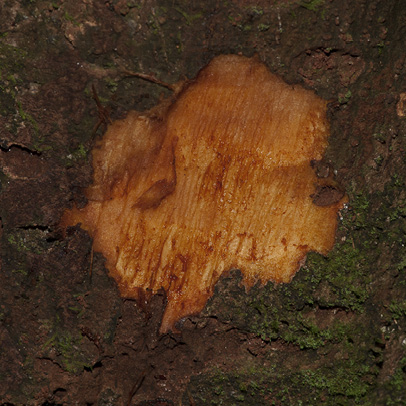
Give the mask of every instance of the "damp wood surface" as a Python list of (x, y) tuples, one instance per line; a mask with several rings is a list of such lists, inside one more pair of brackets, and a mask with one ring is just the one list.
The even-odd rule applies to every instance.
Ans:
[[(84, 208), (74, 208), (65, 212), (61, 222), (64, 227), (79, 224), (92, 235), (94, 248), (106, 257), (106, 266), (119, 285), (122, 296), (139, 300), (164, 288), (167, 296), (167, 303), (160, 331), (175, 330), (176, 321), (202, 310), (220, 276), (231, 269), (241, 269), (246, 288), (259, 281), (289, 282), (303, 263), (309, 250), (326, 254), (334, 245), (338, 211), (347, 199), (336, 187), (331, 177), (317, 177), (313, 163), (322, 160), (328, 142), (329, 128), (326, 116), (326, 101), (299, 86), (288, 85), (272, 73), (258, 59), (228, 55), (217, 57), (201, 70), (195, 80), (180, 84), (173, 97), (147, 112), (130, 111), (126, 117), (111, 124), (103, 138), (98, 141), (93, 151), (94, 181), (86, 191), (88, 202)], [(334, 198), (317, 205), (317, 195), (334, 190)]]

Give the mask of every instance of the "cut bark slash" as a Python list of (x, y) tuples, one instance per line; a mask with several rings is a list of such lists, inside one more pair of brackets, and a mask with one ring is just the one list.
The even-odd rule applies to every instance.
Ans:
[(199, 73), (195, 80), (183, 83), (173, 97), (146, 113), (131, 111), (125, 119), (114, 122), (93, 150), (94, 183), (85, 191), (89, 202), (83, 209), (73, 208), (63, 215), (62, 226), (80, 224), (94, 238), (94, 249), (105, 254), (107, 267), (117, 282), (124, 297), (140, 299), (163, 288), (167, 295), (167, 305), (161, 325), (161, 332), (174, 330), (176, 321), (201, 311), (222, 273), (237, 267), (243, 273), (245, 286), (250, 287), (257, 281), (289, 282), (311, 250), (325, 255), (334, 245), (338, 211), (347, 200), (343, 193), (330, 200), (323, 194), (322, 205), (317, 204), (317, 196), (337, 188), (331, 179), (317, 177), (310, 162), (322, 159), (329, 138), (329, 128), (326, 116), (326, 102), (309, 90), (286, 84), (256, 59), (229, 55), (217, 57)]

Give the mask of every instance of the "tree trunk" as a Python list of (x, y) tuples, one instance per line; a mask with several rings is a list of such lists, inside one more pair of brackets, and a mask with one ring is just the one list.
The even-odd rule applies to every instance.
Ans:
[[(233, 405), (348, 405), (402, 405), (406, 403), (406, 198), (405, 194), (406, 104), (405, 56), (406, 10), (401, 0), (257, 0), (204, 1), (160, 0), (55, 0), (4, 0), (0, 5), (0, 202), (1, 239), (0, 364), (0, 404), (15, 405)], [(221, 279), (202, 313), (182, 321), (179, 334), (158, 334), (166, 299), (164, 291), (138, 302), (121, 299), (116, 281), (109, 276), (102, 255), (94, 250), (90, 236), (78, 226), (64, 230), (58, 224), (65, 209), (86, 204), (84, 189), (92, 183), (91, 149), (110, 123), (130, 110), (149, 110), (171, 91), (128, 73), (136, 71), (169, 84), (196, 76), (197, 72), (218, 54), (255, 55), (289, 84), (301, 84), (329, 102), (330, 141), (324, 161), (350, 199), (341, 214), (334, 249), (325, 257), (313, 252), (289, 284), (257, 284), (246, 293), (238, 270)]]

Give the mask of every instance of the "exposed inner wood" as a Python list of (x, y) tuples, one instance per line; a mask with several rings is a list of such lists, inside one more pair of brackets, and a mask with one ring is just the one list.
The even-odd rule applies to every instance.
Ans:
[(310, 163), (322, 159), (328, 141), (329, 129), (326, 117), (326, 102), (310, 91), (286, 84), (255, 59), (229, 55), (215, 58), (193, 81), (185, 83), (176, 95), (147, 113), (130, 112), (125, 119), (114, 122), (93, 150), (94, 184), (85, 191), (89, 202), (85, 208), (68, 210), (61, 221), (64, 226), (79, 224), (94, 238), (94, 249), (105, 254), (107, 268), (116, 280), (123, 296), (139, 299), (162, 288), (166, 291), (168, 301), (161, 325), (161, 332), (172, 330), (179, 319), (202, 310), (221, 274), (234, 268), (241, 269), (247, 288), (257, 281), (289, 282), (310, 250), (326, 254), (334, 244), (338, 210), (344, 206), (346, 196), (323, 200), (323, 205), (314, 204), (314, 196), (322, 190), (335, 187), (330, 178), (318, 178)]

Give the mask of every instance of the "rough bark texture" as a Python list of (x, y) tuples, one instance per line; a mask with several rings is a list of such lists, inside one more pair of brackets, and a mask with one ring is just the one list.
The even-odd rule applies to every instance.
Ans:
[[(406, 9), (402, 0), (363, 0), (195, 1), (3, 0), (0, 5), (0, 215), (1, 219), (0, 380), (0, 405), (208, 405), (307, 405), (404, 405), (406, 401), (406, 252), (405, 150), (406, 146), (406, 59), (404, 49), (406, 30)], [(220, 280), (202, 315), (184, 320), (181, 335), (157, 335), (165, 301), (163, 293), (139, 304), (121, 299), (114, 281), (108, 276), (102, 255), (92, 250), (92, 242), (87, 233), (75, 227), (64, 238), (56, 227), (65, 208), (86, 203), (82, 189), (92, 182), (90, 150), (104, 129), (104, 119), (121, 117), (130, 109), (148, 109), (157, 104), (163, 88), (127, 75), (124, 70), (143, 72), (170, 83), (193, 76), (217, 54), (257, 55), (271, 70), (290, 83), (305, 86), (331, 102), (328, 110), (332, 134), (325, 164), (317, 169), (322, 173), (334, 168), (351, 201), (343, 213), (334, 250), (326, 257), (312, 254), (290, 284), (268, 284), (245, 292), (238, 272)], [(94, 86), (105, 109), (98, 109), (91, 95)]]

